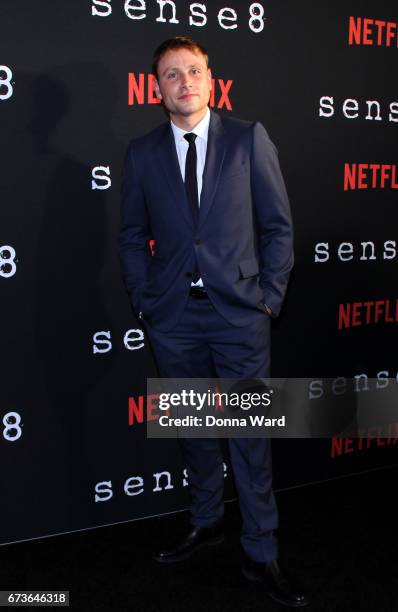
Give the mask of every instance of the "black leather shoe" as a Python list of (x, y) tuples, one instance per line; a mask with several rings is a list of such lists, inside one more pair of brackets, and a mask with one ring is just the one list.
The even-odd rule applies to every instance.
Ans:
[(256, 581), (262, 583), (265, 588), (266, 594), (275, 601), (283, 605), (291, 607), (303, 607), (309, 604), (308, 599), (299, 590), (292, 587), (285, 575), (281, 571), (278, 562), (275, 560), (269, 562), (263, 563), (253, 561), (246, 556), (242, 571), (244, 576), (251, 581)]
[(201, 548), (222, 543), (224, 539), (223, 531), (221, 523), (214, 526), (203, 528), (193, 526), (187, 536), (183, 539), (173, 548), (155, 553), (152, 557), (157, 561), (163, 563), (172, 563), (186, 559), (192, 555), (196, 551)]

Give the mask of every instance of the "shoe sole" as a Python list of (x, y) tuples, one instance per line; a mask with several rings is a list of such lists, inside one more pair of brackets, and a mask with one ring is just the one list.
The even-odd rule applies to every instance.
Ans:
[[(307, 601), (303, 603), (288, 603), (280, 598), (279, 599), (278, 595), (271, 591), (266, 591), (266, 594), (274, 601), (282, 605), (289, 607), (296, 607), (296, 608), (308, 606), (309, 602)], [(244, 577), (253, 582), (258, 582), (262, 584), (264, 582), (257, 575), (253, 574), (247, 570), (243, 568), (242, 573)]]
[(214, 546), (220, 544), (224, 542), (224, 536), (217, 536), (219, 537), (204, 542), (197, 545), (194, 549), (189, 552), (185, 553), (181, 553), (180, 555), (176, 555), (171, 558), (163, 558), (153, 555), (153, 559), (160, 563), (171, 564), (177, 562), (182, 561), (190, 557), (197, 551), (203, 548)]

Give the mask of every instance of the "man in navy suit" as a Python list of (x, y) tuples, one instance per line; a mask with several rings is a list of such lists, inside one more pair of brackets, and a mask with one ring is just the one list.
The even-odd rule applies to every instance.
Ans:
[[(123, 175), (121, 228), (119, 246), (123, 274), (132, 305), (145, 326), (161, 376), (173, 378), (267, 378), (270, 374), (270, 318), (279, 315), (293, 261), (291, 214), (275, 148), (261, 124), (218, 116), (208, 108), (212, 84), (207, 53), (202, 46), (186, 37), (176, 37), (161, 44), (154, 54), (155, 89), (171, 120), (150, 133), (131, 142), (127, 151)], [(245, 554), (243, 572), (247, 578), (263, 583), (267, 594), (280, 603), (294, 607), (307, 605), (308, 601), (285, 578), (277, 562), (278, 552), (274, 531), (278, 524), (277, 508), (272, 490), (270, 440), (262, 438), (231, 438), (229, 442), (230, 457), (242, 515), (241, 543)], [(175, 547), (156, 553), (155, 560), (168, 563), (188, 558), (199, 548), (222, 542), (223, 492), (223, 464), (218, 439), (182, 438), (181, 442), (188, 471), (192, 501), (190, 531)], [(156, 246), (153, 257), (148, 244), (153, 238)]]

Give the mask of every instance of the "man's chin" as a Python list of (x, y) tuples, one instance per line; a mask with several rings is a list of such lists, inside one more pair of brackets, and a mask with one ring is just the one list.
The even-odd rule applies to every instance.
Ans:
[(185, 104), (179, 107), (178, 106), (177, 113), (179, 114), (186, 117), (195, 114), (200, 113), (200, 112), (205, 110), (205, 106), (204, 108), (193, 101), (189, 104)]

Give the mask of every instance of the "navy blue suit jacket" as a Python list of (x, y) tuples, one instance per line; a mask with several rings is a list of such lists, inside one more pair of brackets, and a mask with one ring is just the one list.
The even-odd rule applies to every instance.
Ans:
[[(200, 202), (199, 222), (195, 226), (179, 167), (173, 134), (169, 123), (165, 123), (150, 133), (131, 142), (127, 150), (123, 174), (121, 224), (119, 247), (123, 274), (133, 307), (151, 325), (161, 330), (170, 330), (176, 325), (188, 298), (196, 258), (204, 285), (214, 306), (227, 321), (236, 326), (249, 324), (254, 311), (264, 311), (264, 301), (275, 316), (279, 313), (293, 263), (292, 230), (289, 204), (275, 149), (262, 124), (220, 116), (211, 111), (206, 158)], [(155, 255), (151, 255), (148, 242), (151, 238), (156, 241)]]

